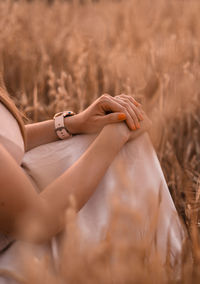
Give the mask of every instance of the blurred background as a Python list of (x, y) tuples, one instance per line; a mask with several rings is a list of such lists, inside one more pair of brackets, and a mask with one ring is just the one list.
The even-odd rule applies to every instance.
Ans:
[(104, 93), (108, 93), (113, 96), (123, 93), (131, 95), (142, 103), (147, 113), (153, 122), (151, 133), (151, 139), (156, 149), (172, 196), (178, 211), (188, 230), (189, 236), (193, 246), (193, 257), (197, 266), (187, 273), (195, 274), (194, 282), (199, 277), (197, 272), (200, 258), (199, 232), (200, 164), (200, 34), (200, 1), (192, 0), (188, 1), (180, 0), (107, 0), (35, 1), (18, 1), (6, 0), (0, 2), (0, 51), (1, 67), (7, 89), (18, 106), (26, 115), (29, 123), (51, 118), (55, 112), (71, 109), (77, 112), (81, 111), (99, 96)]

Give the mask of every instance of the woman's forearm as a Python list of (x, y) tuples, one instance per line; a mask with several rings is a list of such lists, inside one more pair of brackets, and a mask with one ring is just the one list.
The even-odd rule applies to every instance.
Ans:
[(124, 122), (115, 125), (113, 124), (107, 125), (100, 133), (81, 157), (61, 176), (48, 186), (38, 195), (30, 182), (30, 181), (8, 152), (0, 145), (0, 157), (2, 162), (0, 164), (0, 176), (2, 189), (0, 196), (3, 206), (0, 207), (0, 231), (18, 238), (30, 239), (33, 241), (45, 241), (51, 238), (63, 228), (64, 222), (65, 210), (70, 206), (70, 196), (73, 195), (76, 201), (76, 211), (80, 210), (95, 191), (98, 184), (101, 179), (117, 154), (126, 142), (128, 138), (128, 129)]
[[(38, 146), (52, 142), (59, 140), (59, 139), (55, 131), (54, 120), (52, 119), (53, 120), (48, 120), (41, 122), (25, 125), (27, 141), (26, 144), (26, 151), (28, 151)], [(76, 114), (75, 116), (68, 117), (64, 119), (64, 123), (68, 130), (73, 134), (78, 134), (79, 124), (81, 123), (79, 118), (78, 118)]]
[[(62, 224), (58, 224), (58, 219), (62, 223), (62, 219), (57, 216), (63, 216), (66, 209), (69, 205), (69, 199), (70, 195), (73, 195), (76, 201), (76, 207), (77, 211), (80, 210), (89, 199), (94, 192), (97, 186), (115, 157), (127, 140), (126, 125), (109, 125), (104, 128), (95, 140), (86, 151), (73, 166), (68, 169), (64, 174), (52, 183), (41, 193), (41, 197), (45, 199), (51, 211), (55, 217), (55, 221), (58, 225), (58, 227), (53, 226), (51, 230), (59, 230), (62, 226)], [(48, 227), (52, 227), (52, 219), (48, 219), (51, 221)]]
[(54, 121), (52, 120), (46, 120), (46, 121), (30, 124), (29, 124), (25, 126), (26, 132), (27, 141), (26, 146), (26, 151), (28, 151), (34, 148), (43, 144), (46, 144), (58, 140), (58, 138), (55, 132), (54, 127)]

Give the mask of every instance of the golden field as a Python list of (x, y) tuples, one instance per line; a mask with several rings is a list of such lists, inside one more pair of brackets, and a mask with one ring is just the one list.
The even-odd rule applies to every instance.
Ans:
[[(200, 197), (200, 22), (200, 1), (161, 0), (83, 1), (36, 1), (0, 1), (0, 56), (2, 63), (5, 83), (9, 92), (15, 101), (31, 122), (51, 118), (55, 112), (70, 108), (78, 113), (104, 92), (114, 96), (121, 93), (130, 94), (140, 101), (153, 123), (151, 134), (152, 141), (156, 149), (172, 196), (178, 211), (188, 230), (188, 242), (184, 248), (180, 275), (175, 279), (172, 267), (167, 263), (164, 271), (158, 259), (150, 263), (145, 262), (145, 245), (135, 248), (130, 242), (119, 242), (114, 239), (80, 255), (76, 249), (78, 238), (74, 222), (74, 210), (69, 211), (67, 215), (67, 226), (69, 233), (63, 249), (63, 257), (59, 277), (45, 271), (46, 261), (37, 264), (33, 262), (29, 271), (29, 283), (67, 283), (86, 283), (118, 284), (139, 283), (200, 283), (199, 203)], [(109, 260), (117, 252), (121, 252), (118, 262), (113, 268), (115, 279), (110, 275)], [(115, 213), (129, 218), (130, 213), (118, 204), (115, 209)]]

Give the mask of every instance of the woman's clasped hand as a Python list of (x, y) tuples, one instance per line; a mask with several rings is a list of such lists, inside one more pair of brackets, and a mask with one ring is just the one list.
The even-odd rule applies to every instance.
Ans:
[(136, 130), (140, 129), (144, 125), (150, 124), (149, 120), (144, 112), (140, 103), (139, 103), (131, 96), (123, 94), (113, 97), (108, 94), (104, 94), (96, 100), (87, 108), (85, 110), (74, 116), (67, 118), (65, 122), (67, 128), (72, 134), (89, 133), (95, 133), (99, 132), (102, 128), (108, 124), (110, 124), (125, 121), (127, 126), (128, 126), (129, 130)]

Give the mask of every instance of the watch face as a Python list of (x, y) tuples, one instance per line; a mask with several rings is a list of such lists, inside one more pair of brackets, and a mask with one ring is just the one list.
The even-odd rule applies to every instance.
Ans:
[(59, 116), (64, 114), (63, 113), (63, 112), (59, 112), (55, 114), (53, 118), (56, 119), (54, 118)]
[(76, 114), (72, 111), (65, 111), (63, 112), (59, 112), (55, 114), (53, 118), (55, 119), (57, 117), (62, 115), (64, 117), (72, 116)]
[(62, 113), (64, 114), (63, 115), (64, 117), (76, 115), (75, 114), (73, 111), (66, 111)]

